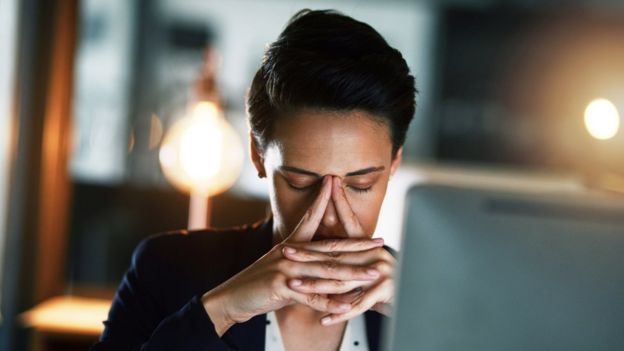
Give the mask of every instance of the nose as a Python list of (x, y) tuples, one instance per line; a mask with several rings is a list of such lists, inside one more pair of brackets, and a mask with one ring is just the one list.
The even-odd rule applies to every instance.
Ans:
[(343, 238), (347, 237), (347, 235), (338, 216), (336, 208), (334, 204), (333, 199), (330, 199), (328, 203), (324, 214), (321, 222), (318, 234), (319, 238)]
[(336, 210), (332, 200), (330, 199), (328, 203), (324, 214), (322, 220), (322, 225), (328, 229), (334, 229), (338, 223), (338, 220)]

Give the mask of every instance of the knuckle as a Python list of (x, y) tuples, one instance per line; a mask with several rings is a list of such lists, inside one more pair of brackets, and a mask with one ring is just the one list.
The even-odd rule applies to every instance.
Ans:
[(323, 261), (322, 264), (323, 268), (327, 271), (330, 272), (334, 272), (338, 269), (338, 265), (336, 261), (332, 260), (327, 260), (329, 261)]
[(329, 262), (335, 269), (339, 269), (340, 268), (342, 264), (340, 260), (333, 258), (335, 259), (330, 259), (326, 262)]
[(336, 260), (339, 259), (341, 259), (343, 257), (343, 253), (338, 251), (330, 251), (332, 252), (328, 252), (327, 255), (328, 256)]
[(340, 241), (335, 239), (330, 239), (332, 240), (328, 240), (327, 244), (329, 249), (332, 251), (335, 251), (339, 249), (340, 247)]
[(369, 266), (366, 266), (354, 268), (354, 274), (360, 276), (364, 277), (371, 278), (368, 274), (368, 270), (371, 268), (378, 269), (373, 265)]
[(308, 305), (315, 306), (320, 302), (321, 298), (321, 296), (320, 295), (315, 293), (316, 294), (311, 294), (307, 295), (306, 300), (306, 302)]
[(369, 240), (365, 239), (353, 239), (351, 242), (351, 244), (355, 249), (360, 250), (365, 249), (369, 249), (370, 247)]
[(279, 290), (272, 290), (270, 295), (269, 296), (269, 300), (275, 302), (282, 300), (282, 297), (278, 291)]
[(270, 278), (269, 283), (272, 291), (276, 291), (280, 289), (284, 284), (284, 282), (286, 278), (282, 273), (278, 272), (277, 272)]
[(387, 261), (382, 261), (382, 263), (380, 263), (381, 269), (385, 272), (389, 273), (393, 271), (395, 266)]
[(293, 262), (287, 259), (283, 258), (279, 260), (277, 264), (277, 267), (280, 272), (285, 273), (292, 271), (293, 267)]
[(315, 255), (311, 252), (304, 249), (298, 249), (297, 254), (299, 256), (304, 259), (311, 260), (315, 258)]
[(379, 272), (384, 273), (388, 272), (390, 270), (390, 266), (386, 261), (382, 260), (379, 260), (372, 264), (372, 267), (378, 270)]
[(344, 288), (346, 286), (346, 282), (341, 280), (335, 280), (332, 282), (335, 287), (338, 288)]
[(313, 289), (318, 285), (318, 282), (314, 279), (302, 279), (302, 285), (300, 285), (304, 288)]

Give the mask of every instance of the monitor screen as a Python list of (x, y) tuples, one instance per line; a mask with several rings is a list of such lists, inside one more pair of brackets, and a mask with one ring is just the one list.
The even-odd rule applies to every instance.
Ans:
[(592, 195), (548, 195), (511, 193), (444, 186), (420, 185), (412, 188), (408, 194), (400, 264), (395, 315), (388, 331), (391, 350), (615, 350), (624, 350), (624, 197)]

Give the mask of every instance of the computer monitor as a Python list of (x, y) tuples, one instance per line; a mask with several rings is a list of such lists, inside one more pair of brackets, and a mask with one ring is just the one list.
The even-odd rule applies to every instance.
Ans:
[(398, 273), (394, 315), (386, 331), (385, 350), (477, 350), (481, 351), (546, 350), (624, 350), (624, 197), (601, 195), (545, 195), (472, 189), (440, 185), (415, 185), (408, 192)]

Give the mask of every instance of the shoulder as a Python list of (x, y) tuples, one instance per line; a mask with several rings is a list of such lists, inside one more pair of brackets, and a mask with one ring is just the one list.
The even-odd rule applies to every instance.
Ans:
[(132, 266), (138, 275), (147, 276), (151, 272), (165, 273), (172, 270), (178, 272), (200, 265), (204, 266), (219, 262), (219, 267), (227, 267), (236, 261), (241, 260), (246, 261), (244, 256), (255, 256), (261, 254), (264, 247), (263, 242), (270, 242), (270, 234), (263, 229), (267, 222), (258, 222), (237, 227), (222, 229), (185, 230), (185, 229), (156, 233), (142, 240), (135, 249), (132, 256)]

